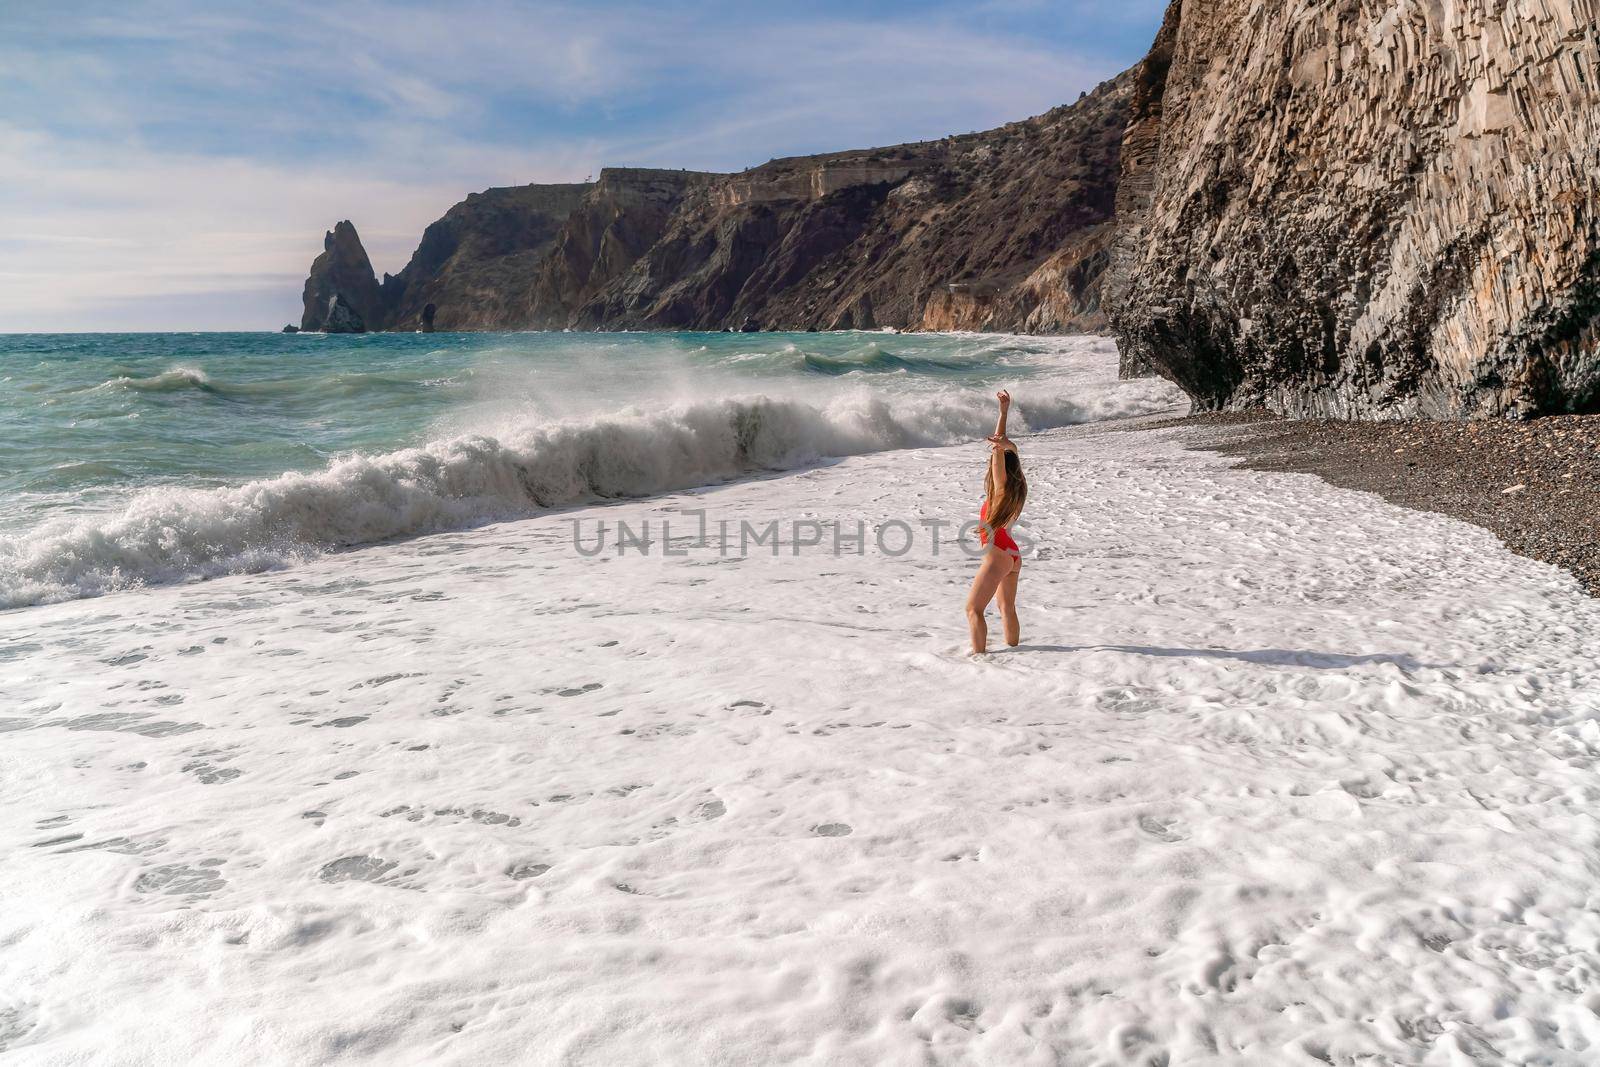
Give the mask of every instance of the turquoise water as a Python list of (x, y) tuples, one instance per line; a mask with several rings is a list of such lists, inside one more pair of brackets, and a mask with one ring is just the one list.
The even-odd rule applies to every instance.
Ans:
[(161, 485), (220, 486), (320, 467), (344, 452), (385, 452), (422, 442), (491, 409), (519, 405), (529, 416), (565, 417), (608, 406), (636, 405), (678, 390), (692, 376), (733, 389), (771, 387), (788, 378), (898, 375), (977, 383), (1030, 372), (1028, 345), (961, 343), (937, 336), (656, 334), (625, 335), (481, 334), (283, 335), (245, 334), (0, 335), (0, 531), (15, 533), (54, 515), (106, 510), (138, 489)]
[(994, 389), (1004, 386), (1016, 393), (1016, 428), (1034, 430), (1170, 407), (1169, 388), (1116, 381), (1114, 351), (1106, 340), (962, 335), (670, 334), (101, 335), (0, 335), (0, 608), (290, 564), (332, 549), (508, 518), (575, 503), (680, 489), (867, 452), (977, 440), (992, 428)]

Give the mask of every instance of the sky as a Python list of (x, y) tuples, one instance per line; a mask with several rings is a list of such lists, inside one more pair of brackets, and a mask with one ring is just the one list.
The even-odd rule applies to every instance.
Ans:
[(1040, 0), (739, 2), (478, 0), (442, 3), (325, 0), (0, 2), (0, 331), (275, 329), (300, 317), (300, 287), (325, 230), (344, 217), (354, 221), (379, 273), (402, 268), (426, 225), (471, 191), (502, 185), (585, 180), (606, 164), (736, 170), (780, 156), (904, 142), (993, 127), (1064, 103), (1143, 57), (1166, 0)]

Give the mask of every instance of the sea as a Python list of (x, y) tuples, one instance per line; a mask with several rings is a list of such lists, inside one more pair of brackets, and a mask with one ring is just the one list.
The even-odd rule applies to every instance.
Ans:
[(1115, 380), (1112, 341), (1101, 339), (849, 332), (820, 334), (614, 333), (288, 335), (256, 333), (0, 335), (0, 610), (291, 565), (328, 553), (425, 533), (460, 529), (606, 499), (637, 497), (813, 465), (836, 457), (978, 440), (993, 429), (994, 392), (1003, 386), (1016, 395), (1016, 433), (1169, 409), (1177, 396), (1166, 382)]

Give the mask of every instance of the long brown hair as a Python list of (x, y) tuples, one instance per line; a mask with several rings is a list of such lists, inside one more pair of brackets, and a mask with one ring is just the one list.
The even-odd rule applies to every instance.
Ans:
[(1004, 488), (997, 488), (994, 482), (992, 464), (985, 467), (985, 487), (987, 507), (987, 524), (992, 529), (1006, 528), (1013, 524), (1020, 515), (1027, 498), (1028, 487), (1018, 455), (1009, 449), (1004, 452), (1006, 479)]

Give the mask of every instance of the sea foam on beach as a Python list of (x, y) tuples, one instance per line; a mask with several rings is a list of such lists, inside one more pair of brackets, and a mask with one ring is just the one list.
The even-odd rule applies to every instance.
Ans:
[[(961, 606), (974, 567), (949, 528), (930, 542), (923, 521), (969, 519), (980, 493), (984, 447), (970, 444), (869, 453), (778, 476), (590, 505), (318, 557), (286, 569), (30, 608), (0, 616), (0, 832), (11, 845), (0, 878), (0, 1050), (15, 1063), (134, 1062), (661, 1064), (1589, 1064), (1600, 1044), (1593, 776), (1600, 765), (1600, 611), (1564, 573), (1509, 554), (1482, 530), (1298, 477), (1237, 471), (1167, 432), (1093, 423), (1020, 438), (1030, 480), (1020, 648), (968, 658)], [(602, 522), (658, 531), (699, 511), (732, 525), (778, 523), (779, 540), (744, 553), (688, 544), (582, 555), (573, 536)], [(794, 520), (908, 524), (919, 536), (905, 555), (795, 544)]]

